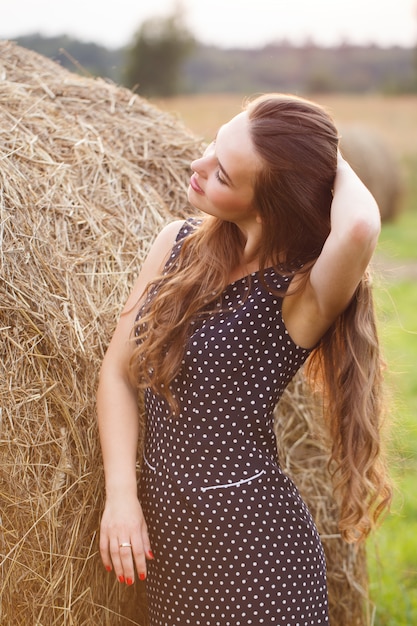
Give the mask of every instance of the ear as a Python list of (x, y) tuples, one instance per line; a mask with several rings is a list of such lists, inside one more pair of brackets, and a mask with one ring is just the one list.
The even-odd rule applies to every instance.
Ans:
[(256, 217), (256, 221), (258, 224), (262, 224), (262, 219), (260, 215), (257, 215)]

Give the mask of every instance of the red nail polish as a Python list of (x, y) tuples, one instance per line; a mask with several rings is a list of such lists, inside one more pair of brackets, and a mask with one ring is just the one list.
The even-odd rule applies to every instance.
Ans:
[(146, 574), (144, 573), (140, 573), (139, 575), (139, 579), (142, 581), (144, 581), (146, 578)]
[(105, 568), (107, 572), (111, 572), (112, 569), (111, 566), (107, 566), (109, 565), (105, 566)]
[(125, 581), (123, 574), (122, 576), (121, 574), (118, 578), (118, 579), (120, 583), (124, 583)]
[(149, 550), (148, 553), (148, 557), (149, 559), (153, 559), (155, 558), (153, 553), (152, 550)]
[(126, 580), (126, 584), (129, 586), (131, 586), (133, 583), (133, 579), (131, 578), (127, 578)]

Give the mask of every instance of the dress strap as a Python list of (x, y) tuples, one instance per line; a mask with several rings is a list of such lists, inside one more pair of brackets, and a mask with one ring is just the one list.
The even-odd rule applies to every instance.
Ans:
[(163, 274), (167, 274), (172, 268), (179, 255), (181, 249), (185, 239), (189, 235), (197, 229), (203, 220), (191, 217), (186, 219), (184, 223), (181, 227), (176, 237), (175, 243), (173, 247), (170, 255), (165, 265), (164, 269)]
[(202, 218), (189, 217), (185, 221), (178, 233), (176, 239), (176, 243), (184, 239), (193, 232), (200, 226), (202, 222)]

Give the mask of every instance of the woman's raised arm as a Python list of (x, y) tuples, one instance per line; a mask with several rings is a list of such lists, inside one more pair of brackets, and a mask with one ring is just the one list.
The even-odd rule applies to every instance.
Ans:
[(375, 199), (350, 166), (339, 153), (331, 212), (331, 231), (315, 264), (303, 291), (285, 299), (283, 310), (288, 330), (296, 342), (306, 347), (313, 347), (338, 316), (342, 313), (349, 303), (368, 265), (376, 246), (381, 226), (379, 209)]

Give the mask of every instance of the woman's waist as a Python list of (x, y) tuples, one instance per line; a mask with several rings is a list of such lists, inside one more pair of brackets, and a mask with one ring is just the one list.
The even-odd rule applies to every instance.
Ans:
[(151, 449), (145, 446), (143, 458), (145, 470), (155, 474), (169, 475), (172, 481), (186, 490), (194, 488), (203, 492), (218, 489), (240, 486), (269, 473), (281, 472), (276, 450), (266, 446), (260, 448), (247, 446), (236, 449), (213, 447), (182, 447), (173, 446), (169, 449)]
[(227, 429), (193, 427), (184, 424), (178, 434), (169, 429), (165, 430), (160, 429), (149, 432), (145, 440), (145, 456), (151, 465), (155, 466), (163, 462), (173, 467), (178, 465), (192, 468), (211, 467), (223, 465), (230, 466), (237, 464), (251, 466), (266, 459), (270, 462), (277, 462), (277, 454), (276, 439), (272, 428), (255, 430), (251, 429), (249, 433), (243, 428)]

